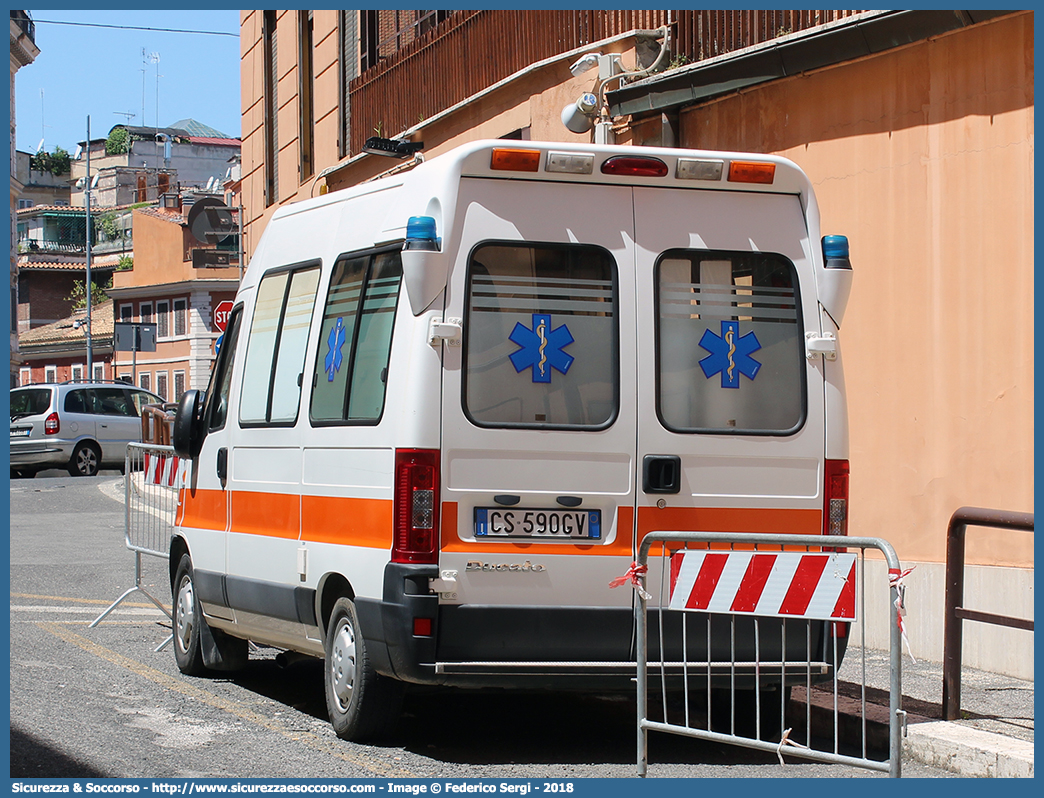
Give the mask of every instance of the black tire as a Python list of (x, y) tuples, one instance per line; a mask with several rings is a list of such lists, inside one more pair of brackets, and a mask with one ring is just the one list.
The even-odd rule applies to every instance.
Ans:
[(331, 723), (338, 737), (353, 742), (384, 738), (393, 731), (400, 716), (404, 687), (403, 683), (376, 673), (368, 658), (354, 603), (342, 596), (334, 605), (326, 633), (324, 679), (327, 707)]
[[(732, 721), (732, 701), (728, 688), (711, 690), (711, 728), (721, 733), (774, 742), (778, 741), (782, 734), (785, 716), (781, 716), (781, 700), (784, 711), (790, 699), (791, 686), (770, 690), (762, 688), (760, 691), (739, 689), (735, 690), (734, 727)], [(760, 737), (758, 733), (757, 714), (760, 697)]]
[(100, 468), (100, 451), (96, 444), (88, 442), (82, 442), (76, 446), (69, 463), (68, 471), (71, 476), (95, 476)]
[(186, 675), (199, 676), (207, 672), (203, 659), (200, 638), (200, 625), (202, 618), (198, 600), (195, 593), (191, 557), (185, 553), (180, 560), (173, 585), (173, 603), (172, 614), (173, 644), (176, 662), (180, 671)]

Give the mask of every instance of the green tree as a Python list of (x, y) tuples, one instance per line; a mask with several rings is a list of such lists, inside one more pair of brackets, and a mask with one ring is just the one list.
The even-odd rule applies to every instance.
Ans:
[(30, 160), (30, 168), (36, 171), (48, 172), (55, 176), (59, 176), (69, 173), (71, 159), (69, 153), (60, 146), (56, 146), (51, 154), (44, 151), (32, 156)]
[(111, 130), (106, 141), (106, 155), (118, 155), (127, 153), (129, 148), (130, 137), (127, 130), (121, 127), (116, 127)]
[[(86, 300), (85, 281), (79, 281), (74, 284), (72, 291), (66, 298), (73, 303), (72, 311), (76, 311), (86, 308)], [(109, 299), (106, 290), (112, 287), (112, 280), (111, 277), (103, 286), (93, 281), (91, 295), (92, 308), (97, 306)]]

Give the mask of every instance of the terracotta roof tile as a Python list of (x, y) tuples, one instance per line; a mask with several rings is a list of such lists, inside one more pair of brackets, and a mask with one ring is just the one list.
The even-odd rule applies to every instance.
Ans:
[[(85, 319), (86, 311), (82, 309), (67, 318), (29, 330), (19, 335), (19, 349), (36, 346), (51, 345), (68, 341), (73, 342), (84, 341), (84, 329), (72, 327), (75, 321)], [(92, 340), (112, 338), (114, 328), (113, 301), (110, 299), (92, 308), (91, 318), (92, 326)]]

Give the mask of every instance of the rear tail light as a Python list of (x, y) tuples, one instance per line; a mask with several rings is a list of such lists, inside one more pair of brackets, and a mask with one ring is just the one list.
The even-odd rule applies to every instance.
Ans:
[(845, 460), (827, 460), (825, 464), (825, 476), (823, 522), (823, 535), (848, 535), (849, 462)]
[(392, 550), (392, 561), (401, 563), (437, 564), (439, 528), (439, 451), (432, 450), (398, 449), (396, 453), (394, 510), (393, 515), (394, 538)]
[(49, 435), (56, 434), (60, 431), (60, 421), (57, 412), (53, 412), (45, 419), (44, 426), (44, 432)]

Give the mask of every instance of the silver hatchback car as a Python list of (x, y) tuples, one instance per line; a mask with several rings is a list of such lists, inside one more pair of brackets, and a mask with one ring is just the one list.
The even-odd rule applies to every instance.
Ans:
[(141, 408), (148, 404), (162, 404), (164, 400), (151, 392), (121, 382), (105, 383), (68, 382), (57, 384), (40, 384), (10, 389), (10, 465), (12, 478), (34, 476), (38, 471), (51, 468), (66, 468), (72, 476), (93, 476), (103, 467), (124, 469), (127, 443), (141, 440)]

